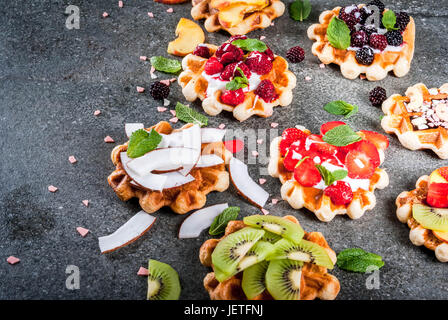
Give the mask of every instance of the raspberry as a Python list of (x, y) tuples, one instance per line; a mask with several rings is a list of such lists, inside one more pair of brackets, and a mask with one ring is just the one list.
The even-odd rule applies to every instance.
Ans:
[(403, 32), (406, 28), (409, 22), (410, 22), (410, 18), (408, 14), (405, 12), (399, 12), (396, 16), (396, 23), (395, 27), (398, 27), (401, 32)]
[(382, 2), (378, 0), (375, 0), (370, 2), (369, 1), (368, 6), (373, 5), (377, 6), (379, 8), (380, 14), (385, 10), (385, 6)]
[(355, 26), (361, 19), (361, 13), (359, 9), (354, 5), (350, 6), (341, 8), (339, 14), (339, 18), (344, 21), (351, 31), (355, 31)]
[(235, 106), (243, 102), (244, 102), (245, 96), (243, 91), (241, 88), (237, 90), (228, 90), (222, 93), (221, 97), (221, 101), (226, 104), (233, 106)]
[(245, 76), (249, 78), (251, 74), (251, 73), (248, 67), (242, 62), (235, 62), (226, 66), (220, 76), (220, 79), (224, 81), (228, 81), (233, 77), (237, 76), (241, 77), (244, 75), (241, 75), (239, 71), (236, 70), (236, 67), (239, 67), (243, 72)]
[(193, 52), (194, 55), (204, 58), (209, 59), (211, 55), (209, 48), (206, 46), (201, 44), (197, 46)]
[(383, 51), (387, 46), (388, 45), (386, 37), (384, 35), (376, 34), (372, 34), (370, 37), (369, 41), (369, 45), (374, 49), (379, 49), (377, 50)]
[(368, 47), (363, 47), (356, 52), (356, 56), (355, 57), (359, 64), (368, 65), (372, 64), (372, 63), (374, 59), (374, 53), (372, 49)]
[(263, 52), (268, 56), (268, 57), (270, 61), (273, 61), (275, 58), (273, 51), (268, 47), (266, 51)]
[(375, 106), (381, 106), (381, 105), (386, 99), (387, 98), (386, 91), (384, 88), (378, 86), (371, 90), (369, 94), (369, 99), (372, 105)]
[(290, 48), (287, 52), (286, 56), (290, 62), (295, 63), (299, 63), (303, 61), (305, 57), (305, 53), (303, 49), (299, 46), (295, 46), (295, 47)]
[(244, 53), (243, 50), (230, 43), (225, 43), (221, 46), (220, 46), (216, 52), (216, 56), (220, 63), (224, 65), (234, 62), (242, 61)]
[(362, 47), (366, 44), (368, 43), (368, 38), (367, 34), (363, 31), (359, 30), (361, 31), (354, 32), (351, 37), (351, 46), (356, 47)]
[(255, 94), (261, 97), (265, 102), (269, 103), (277, 99), (278, 98), (278, 94), (277, 94), (274, 86), (270, 80), (266, 79), (262, 80), (255, 91)]
[(219, 73), (223, 71), (224, 67), (218, 60), (216, 57), (212, 57), (206, 62), (204, 71), (205, 69), (206, 74), (211, 75), (213, 75)]
[(253, 71), (260, 75), (262, 75), (266, 74), (270, 72), (272, 68), (272, 64), (267, 55), (258, 51), (254, 51), (250, 53), (245, 62), (251, 71)]
[(167, 98), (170, 92), (170, 90), (169, 86), (159, 81), (155, 81), (157, 82), (152, 83), (150, 87), (150, 93), (152, 97), (156, 100), (162, 100)]
[(328, 196), (335, 205), (345, 205), (351, 202), (353, 198), (353, 193), (350, 186), (346, 182), (342, 181), (337, 181), (336, 183), (332, 185), (327, 187), (324, 191), (324, 194)]
[(393, 31), (387, 31), (385, 35), (387, 39), (387, 43), (392, 46), (400, 46), (403, 42), (403, 38), (399, 30)]
[(304, 132), (299, 129), (295, 128), (288, 128), (283, 131), (282, 136), (282, 138), (279, 147), (281, 155), (284, 156), (293, 142), (295, 142), (301, 139), (305, 139), (307, 136)]

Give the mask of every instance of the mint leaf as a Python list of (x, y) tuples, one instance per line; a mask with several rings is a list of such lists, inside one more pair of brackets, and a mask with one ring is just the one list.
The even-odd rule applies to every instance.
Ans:
[(400, 28), (396, 27), (395, 28), (396, 21), (396, 17), (395, 13), (391, 10), (389, 10), (383, 13), (382, 22), (386, 29), (390, 31), (391, 30), (397, 30)]
[(333, 47), (344, 50), (348, 48), (350, 45), (351, 38), (350, 34), (350, 30), (343, 20), (339, 19), (335, 15), (330, 22), (327, 29), (327, 34), (328, 40)]
[(373, 253), (366, 252), (362, 249), (358, 248), (352, 248), (350, 249), (346, 249), (340, 252), (337, 257), (337, 266), (342, 269), (348, 271), (365, 273), (369, 269), (373, 267), (379, 269), (384, 266), (384, 262), (382, 261), (382, 257)]
[(176, 113), (176, 117), (180, 120), (188, 123), (192, 123), (197, 124), (200, 126), (206, 126), (208, 123), (208, 119), (207, 117), (192, 109), (187, 106), (182, 104), (178, 102), (175, 109)]
[(348, 173), (347, 171), (342, 169), (340, 170), (336, 170), (332, 172), (322, 165), (317, 164), (315, 165), (321, 175), (321, 176), (325, 183), (325, 185), (329, 186), (333, 184), (336, 181), (344, 179), (347, 175)]
[(336, 170), (332, 172), (332, 174), (335, 182), (336, 181), (342, 180), (347, 177), (348, 173), (348, 171), (341, 169), (340, 170)]
[(311, 5), (309, 0), (295, 0), (290, 6), (290, 17), (295, 20), (298, 21), (302, 21), (306, 19), (307, 19), (310, 14), (311, 10)]
[(240, 207), (228, 207), (219, 215), (216, 217), (210, 227), (209, 232), (210, 235), (218, 235), (222, 233), (224, 233), (226, 227), (229, 221), (236, 220), (240, 211)]
[(328, 112), (329, 113), (336, 115), (342, 115), (346, 117), (344, 118), (348, 118), (353, 115), (357, 113), (359, 109), (357, 105), (352, 105), (344, 101), (340, 100), (336, 100), (328, 103), (324, 106), (324, 110)]
[(342, 125), (334, 128), (325, 133), (322, 140), (334, 146), (345, 146), (359, 141), (363, 139), (347, 125)]
[(161, 135), (153, 129), (152, 129), (150, 133), (143, 129), (140, 129), (132, 133), (128, 146), (127, 151), (127, 155), (131, 158), (136, 158), (142, 156), (147, 153), (157, 148), (162, 139)]
[(169, 59), (162, 56), (152, 56), (150, 60), (151, 64), (156, 70), (161, 71), (167, 73), (175, 73), (179, 72), (182, 68), (180, 61), (172, 59)]
[(248, 79), (245, 75), (241, 68), (237, 67), (236, 66), (236, 70), (243, 76), (241, 77), (237, 76), (231, 81), (226, 84), (226, 89), (229, 90), (238, 90), (238, 89), (247, 87), (249, 83)]
[(251, 39), (247, 38), (249, 39), (239, 39), (232, 41), (232, 44), (246, 51), (256, 51), (263, 52), (267, 50), (267, 47), (265, 43), (260, 40), (256, 39)]

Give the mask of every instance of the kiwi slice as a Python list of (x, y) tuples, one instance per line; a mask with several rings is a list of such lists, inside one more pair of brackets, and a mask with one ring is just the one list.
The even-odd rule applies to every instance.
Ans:
[(300, 296), (300, 291), (302, 271), (303, 262), (292, 260), (274, 260), (269, 263), (266, 273), (266, 288), (273, 298), (277, 300), (299, 300)]
[(264, 261), (256, 264), (248, 268), (243, 271), (242, 284), (242, 288), (245, 294), (248, 299), (252, 299), (262, 293), (266, 289), (265, 278), (266, 272), (270, 262)]
[(264, 234), (265, 231), (247, 227), (230, 234), (219, 242), (212, 254), (212, 262), (213, 266), (221, 270), (226, 274), (233, 274), (235, 271), (239, 263), (247, 253)]
[(428, 229), (437, 231), (448, 232), (448, 209), (436, 208), (431, 207), (421, 204), (414, 204), (412, 208), (413, 216), (414, 219), (425, 228)]
[(260, 240), (251, 248), (239, 263), (236, 271), (239, 272), (262, 261), (274, 251), (274, 245), (266, 241), (262, 241)]
[(149, 260), (148, 271), (148, 281), (147, 300), (178, 300), (180, 295), (181, 289), (178, 273), (169, 265), (155, 260)]
[(281, 237), (281, 236), (271, 232), (265, 230), (265, 235), (259, 240), (262, 241), (266, 241), (271, 243), (274, 244), (278, 241), (284, 238)]
[(281, 236), (292, 241), (296, 243), (300, 242), (304, 235), (304, 232), (300, 225), (288, 220), (284, 219), (280, 217), (268, 215), (252, 215), (244, 218), (244, 223), (247, 225), (265, 230)]
[(275, 250), (271, 255), (267, 257), (267, 260), (271, 260), (288, 259), (298, 261), (309, 262), (331, 269), (335, 268), (331, 260), (327, 252), (324, 248), (317, 244), (303, 239), (298, 243), (294, 243), (286, 239), (283, 239), (274, 244)]

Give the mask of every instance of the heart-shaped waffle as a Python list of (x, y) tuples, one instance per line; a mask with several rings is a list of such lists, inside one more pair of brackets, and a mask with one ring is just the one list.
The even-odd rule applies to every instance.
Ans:
[[(215, 142), (201, 145), (201, 155), (210, 154), (215, 154), (223, 159), (224, 163), (214, 166), (209, 167), (193, 168), (190, 174), (194, 180), (180, 186), (160, 191), (154, 191), (143, 188), (135, 184), (124, 168), (121, 159), (120, 154), (128, 149), (128, 142), (124, 144), (116, 146), (111, 153), (111, 159), (116, 168), (108, 177), (108, 182), (120, 199), (124, 201), (128, 201), (132, 198), (138, 198), (141, 208), (148, 213), (152, 213), (165, 206), (169, 206), (173, 211), (179, 214), (184, 214), (192, 210), (201, 208), (205, 205), (207, 194), (213, 191), (225, 191), (229, 185), (229, 175), (225, 168), (225, 163), (228, 162), (231, 156), (222, 142)], [(189, 128), (193, 124), (187, 124), (181, 128), (174, 130), (168, 122), (163, 121), (145, 130), (153, 129), (161, 134), (169, 134)]]
[[(223, 110), (233, 112), (234, 117), (240, 121), (244, 121), (253, 115), (257, 115), (263, 117), (270, 117), (273, 113), (273, 108), (277, 106), (288, 106), (292, 101), (292, 90), (296, 85), (296, 78), (294, 74), (288, 70), (288, 62), (280, 56), (276, 56), (272, 62), (273, 67), (270, 72), (264, 75), (260, 76), (260, 81), (267, 79), (270, 80), (274, 87), (278, 98), (268, 103), (255, 94), (253, 90), (245, 93), (245, 98), (243, 102), (235, 106), (229, 105), (222, 102), (220, 98), (223, 91), (219, 89), (214, 92), (211, 96), (207, 96), (207, 91), (209, 84), (205, 76), (204, 69), (208, 59), (192, 54), (190, 54), (183, 58), (182, 63), (183, 72), (178, 76), (178, 82), (182, 88), (182, 92), (187, 100), (191, 102), (199, 98), (202, 102), (202, 106), (205, 112), (212, 116), (219, 114)], [(216, 53), (217, 46), (207, 44), (206, 46), (210, 49), (211, 54)]]
[[(196, 20), (206, 19), (204, 25), (208, 32), (215, 32), (221, 30), (225, 30), (232, 35), (239, 35), (246, 34), (254, 30), (268, 28), (274, 19), (284, 14), (285, 6), (282, 1), (276, 0), (244, 1), (245, 0), (238, 1), (192, 0), (191, 16)], [(225, 15), (230, 15), (231, 19), (225, 19)]]
[(402, 145), (410, 150), (429, 149), (433, 151), (442, 159), (448, 159), (448, 83), (443, 84), (439, 89), (435, 88), (429, 89), (423, 84), (419, 83), (407, 89), (405, 96), (395, 94), (391, 96), (383, 102), (382, 109), (385, 114), (381, 122), (382, 127), (386, 132), (396, 134)]
[[(313, 300), (317, 298), (324, 300), (334, 300), (337, 296), (340, 290), (340, 284), (338, 279), (334, 276), (328, 273), (327, 268), (316, 265), (312, 263), (304, 263), (301, 274), (300, 289), (300, 300)], [(247, 299), (242, 289), (241, 284), (242, 272), (220, 283), (214, 276), (214, 272), (210, 272), (205, 277), (203, 283), (212, 300), (245, 300)], [(199, 257), (201, 262), (204, 266), (213, 268), (211, 256), (219, 241), (228, 235), (241, 229), (247, 226), (242, 221), (230, 221), (227, 226), (223, 238), (219, 239), (210, 239), (204, 242), (200, 249)], [(335, 252), (331, 249), (323, 236), (320, 232), (305, 232), (304, 239), (315, 243), (326, 249), (329, 256), (334, 264), (337, 260)], [(252, 300), (273, 300), (273, 298), (266, 290)], [(292, 216), (285, 216), (284, 218), (298, 224), (298, 220)]]
[(416, 180), (416, 189), (409, 191), (404, 191), (397, 197), (396, 202), (397, 209), (396, 212), (397, 218), (403, 223), (407, 223), (410, 229), (409, 237), (412, 243), (417, 246), (421, 246), (423, 245), (430, 250), (435, 251), (435, 255), (438, 260), (442, 262), (448, 262), (448, 243), (437, 238), (432, 230), (425, 228), (414, 219), (412, 213), (412, 208), (413, 204), (419, 204), (424, 203), (428, 193), (429, 176), (425, 175)]
[[(333, 47), (328, 40), (327, 33), (328, 26), (333, 17), (337, 17), (342, 7), (337, 7), (329, 11), (322, 12), (319, 18), (319, 24), (314, 24), (309, 27), (307, 32), (309, 39), (317, 41), (312, 45), (312, 53), (319, 58), (319, 60), (325, 64), (333, 63), (339, 65), (343, 76), (349, 79), (355, 79), (361, 74), (365, 74), (368, 80), (373, 81), (384, 79), (391, 70), (398, 77), (402, 77), (408, 73), (410, 69), (410, 65), (414, 54), (415, 28), (414, 20), (410, 16), (410, 21), (403, 33), (403, 44), (400, 51), (383, 51), (374, 54), (374, 59), (371, 65), (362, 65), (355, 59), (356, 51), (346, 49), (344, 50)], [(359, 8), (366, 6), (363, 4), (359, 4)]]

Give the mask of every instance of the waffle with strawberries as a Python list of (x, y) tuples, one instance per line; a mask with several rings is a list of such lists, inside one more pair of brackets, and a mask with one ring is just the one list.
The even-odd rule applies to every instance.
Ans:
[[(343, 76), (349, 79), (355, 79), (363, 73), (369, 81), (383, 80), (391, 70), (398, 77), (402, 77), (409, 72), (414, 52), (415, 32), (414, 20), (405, 13), (400, 12), (397, 16), (397, 30), (386, 30), (384, 26), (377, 28), (373, 25), (365, 25), (369, 15), (374, 13), (363, 4), (341, 8), (337, 7), (329, 11), (323, 11), (319, 18), (319, 24), (314, 24), (310, 26), (307, 32), (309, 39), (316, 41), (312, 47), (312, 52), (324, 65), (333, 63), (339, 65)], [(336, 17), (346, 23), (351, 35), (350, 46), (345, 49), (337, 48), (330, 44), (327, 33), (331, 20)]]
[[(311, 263), (304, 263), (301, 274), (300, 285), (300, 300), (313, 300), (317, 298), (324, 300), (334, 300), (337, 296), (340, 290), (340, 284), (338, 279), (334, 276), (328, 273), (327, 268)], [(212, 300), (248, 300), (242, 288), (242, 271), (220, 283), (215, 277), (214, 272), (210, 272), (205, 277), (203, 283)], [(219, 242), (227, 236), (247, 226), (242, 221), (230, 221), (226, 227), (225, 234), (221, 239), (210, 239), (204, 242), (200, 249), (199, 257), (201, 262), (204, 266), (213, 268), (212, 259), (212, 254)], [(331, 260), (336, 263), (336, 254), (329, 246), (323, 235), (319, 232), (306, 232), (303, 239), (318, 244), (326, 250)], [(274, 299), (266, 289), (260, 294), (252, 299), (254, 300), (272, 300)], [(286, 216), (283, 218), (299, 224), (298, 220), (292, 216)]]
[(448, 83), (443, 84), (440, 88), (434, 88), (428, 89), (424, 84), (420, 83), (406, 89), (405, 96), (395, 94), (391, 96), (383, 102), (382, 109), (385, 114), (381, 122), (382, 127), (386, 132), (396, 134), (402, 145), (410, 150), (429, 149), (433, 151), (442, 159), (448, 159)]
[[(169, 206), (173, 211), (179, 214), (184, 214), (195, 209), (201, 208), (205, 205), (207, 194), (213, 191), (225, 191), (229, 185), (229, 175), (225, 167), (225, 163), (228, 162), (231, 156), (221, 141), (201, 144), (201, 156), (208, 155), (215, 155), (224, 160), (221, 163), (213, 166), (199, 167), (198, 164), (189, 172), (187, 180), (160, 190), (151, 190), (134, 181), (122, 160), (128, 148), (129, 141), (126, 143), (115, 147), (111, 154), (112, 161), (116, 168), (108, 177), (108, 182), (120, 199), (126, 201), (138, 197), (141, 208), (148, 213), (153, 213), (165, 206)], [(173, 129), (168, 122), (163, 121), (145, 130), (149, 131), (153, 129), (160, 134), (168, 135), (185, 130), (192, 127), (192, 124), (187, 124), (179, 129)], [(168, 179), (174, 179), (173, 175), (179, 168), (158, 172), (154, 170), (155, 174), (169, 174)]]
[[(220, 47), (206, 45), (209, 51), (204, 54), (204, 50), (197, 50), (192, 54), (187, 55), (182, 61), (183, 72), (179, 75), (178, 82), (182, 88), (182, 92), (187, 100), (192, 102), (199, 98), (202, 102), (202, 107), (207, 114), (214, 116), (218, 114), (223, 110), (233, 112), (234, 117), (240, 121), (244, 121), (253, 115), (264, 117), (270, 117), (273, 113), (273, 108), (277, 106), (288, 106), (292, 101), (292, 90), (296, 85), (296, 77), (288, 68), (288, 63), (284, 58), (277, 56), (267, 47), (266, 51), (262, 52), (257, 51), (247, 52), (232, 44), (233, 40), (246, 39), (245, 35), (232, 38)], [(229, 82), (234, 82), (236, 78), (240, 79), (244, 76), (248, 81), (244, 87), (227, 89)], [(245, 74), (241, 75), (239, 69)]]
[(208, 32), (215, 32), (221, 30), (225, 30), (232, 35), (245, 34), (258, 29), (263, 29), (269, 27), (274, 19), (284, 14), (285, 6), (282, 1), (276, 0), (240, 0), (236, 1), (220, 0), (192, 0), (191, 16), (196, 20), (206, 19), (204, 25)]
[(268, 169), (270, 175), (279, 179), (282, 184), (281, 191), (282, 198), (288, 202), (294, 209), (300, 209), (304, 207), (313, 212), (319, 220), (327, 222), (332, 220), (337, 215), (347, 214), (351, 219), (358, 219), (368, 210), (373, 209), (376, 204), (374, 189), (384, 189), (389, 183), (388, 175), (384, 170), (379, 168), (385, 157), (384, 152), (389, 144), (388, 139), (379, 133), (363, 130), (356, 133), (352, 131), (352, 136), (356, 137), (356, 142), (343, 146), (335, 146), (325, 142), (327, 134), (334, 131), (339, 125), (351, 131), (345, 123), (338, 121), (322, 124), (320, 135), (312, 134), (309, 130), (299, 126), (285, 130), (281, 136), (274, 139), (270, 147), (270, 159)]

